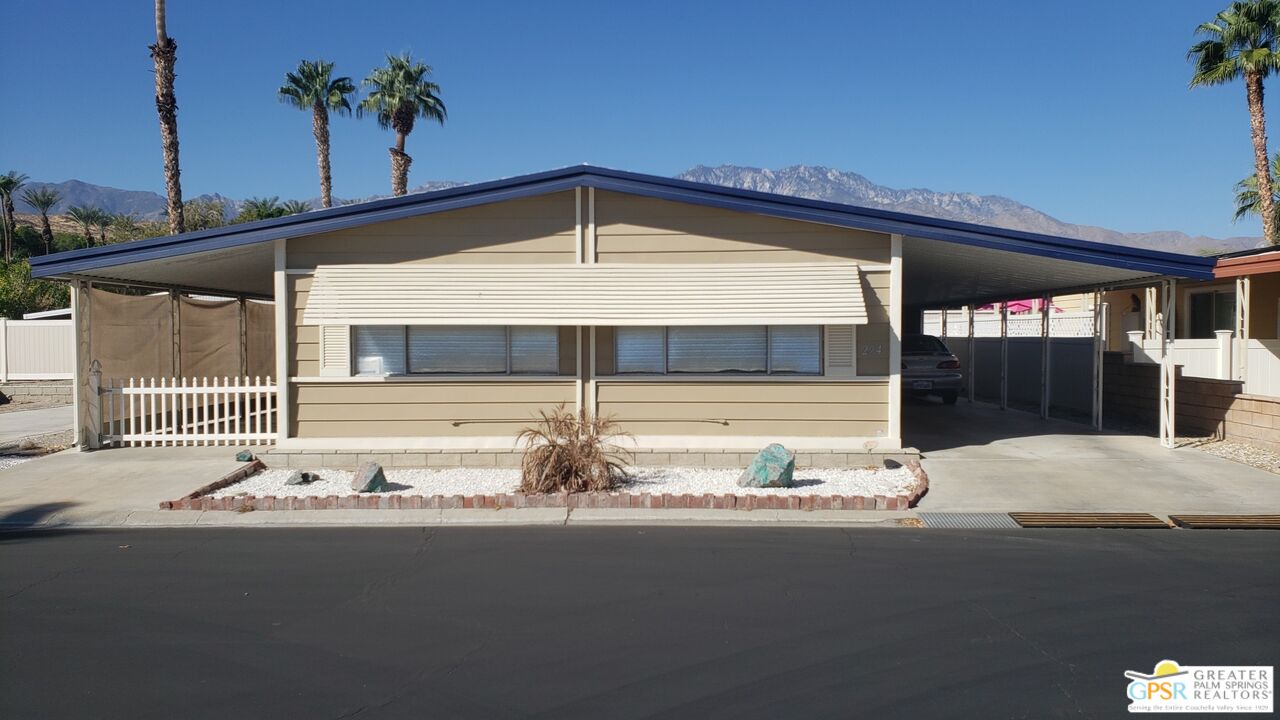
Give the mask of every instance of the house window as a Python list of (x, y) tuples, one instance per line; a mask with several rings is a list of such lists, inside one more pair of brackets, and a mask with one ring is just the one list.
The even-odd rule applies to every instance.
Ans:
[(1192, 291), (1189, 296), (1188, 336), (1194, 339), (1214, 339), (1216, 330), (1235, 330), (1236, 300), (1234, 291), (1208, 291), (1196, 292)]
[(353, 330), (356, 375), (439, 374), (512, 374), (553, 375), (559, 372), (558, 328), (552, 327), (465, 326), (357, 326)]
[(668, 327), (617, 327), (615, 334), (616, 373), (624, 374), (821, 374), (821, 339), (819, 326), (672, 326)]

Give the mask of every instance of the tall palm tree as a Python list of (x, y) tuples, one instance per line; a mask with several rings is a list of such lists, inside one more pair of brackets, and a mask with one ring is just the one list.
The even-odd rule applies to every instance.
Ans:
[(156, 104), (161, 130), (165, 180), (167, 193), (167, 212), (171, 234), (182, 233), (185, 228), (180, 180), (179, 145), (177, 126), (177, 106), (174, 88), (177, 43), (167, 34), (165, 0), (155, 0), (155, 17), (156, 43), (149, 46), (155, 67)]
[(11, 169), (10, 171), (0, 176), (0, 198), (3, 202), (3, 224), (4, 236), (3, 251), (5, 263), (12, 261), (13, 241), (16, 232), (16, 222), (13, 196), (28, 181), (28, 176)]
[(100, 211), (95, 208), (82, 206), (72, 206), (67, 209), (66, 215), (76, 222), (81, 225), (84, 239), (86, 247), (91, 247), (95, 244), (92, 230), (97, 225), (97, 216)]
[(331, 188), (329, 115), (331, 111), (340, 115), (349, 114), (352, 109), (347, 97), (356, 93), (356, 88), (350, 77), (332, 78), (333, 63), (322, 60), (304, 61), (299, 62), (297, 70), (286, 74), (285, 83), (278, 91), (280, 100), (302, 110), (310, 110), (312, 114), (313, 134), (315, 138), (320, 179), (322, 207), (328, 208), (332, 205)]
[(23, 201), (37, 210), (41, 217), (41, 233), (45, 248), (45, 254), (52, 252), (53, 235), (48, 216), (49, 211), (60, 201), (61, 196), (58, 191), (50, 187), (35, 189), (29, 189), (23, 193)]
[(1276, 222), (1273, 180), (1269, 166), (1264, 107), (1264, 79), (1280, 68), (1280, 56), (1277, 52), (1277, 39), (1280, 34), (1280, 0), (1238, 0), (1217, 15), (1213, 21), (1201, 24), (1196, 32), (1206, 38), (1193, 45), (1187, 55), (1195, 64), (1191, 87), (1223, 84), (1244, 77), (1249, 112), (1261, 217), (1266, 241), (1271, 244), (1280, 243)]
[(310, 203), (304, 201), (294, 200), (290, 200), (283, 203), (279, 208), (283, 211), (281, 216), (291, 215), (308, 212), (312, 209)]
[(443, 125), (447, 115), (445, 106), (439, 95), (441, 87), (428, 79), (433, 69), (405, 53), (399, 56), (387, 55), (387, 66), (374, 69), (362, 84), (373, 88), (357, 108), (357, 114), (374, 113), (380, 128), (393, 130), (396, 135), (396, 145), (390, 149), (393, 193), (398, 196), (406, 194), (409, 168), (412, 159), (405, 151), (405, 140), (412, 131), (417, 117), (436, 121)]

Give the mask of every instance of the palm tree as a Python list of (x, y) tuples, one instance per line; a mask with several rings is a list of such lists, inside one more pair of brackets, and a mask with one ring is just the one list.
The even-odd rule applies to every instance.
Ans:
[(239, 212), (233, 222), (238, 223), (249, 222), (266, 219), (281, 217), (287, 214), (284, 207), (280, 205), (278, 195), (267, 198), (252, 197), (243, 201)]
[(1280, 33), (1280, 0), (1241, 0), (1234, 2), (1211, 22), (1200, 24), (1196, 33), (1207, 37), (1189, 49), (1188, 56), (1195, 64), (1191, 87), (1223, 84), (1244, 77), (1249, 112), (1261, 217), (1266, 241), (1271, 244), (1280, 243), (1276, 221), (1273, 182), (1269, 166), (1264, 107), (1264, 78), (1280, 68), (1280, 57), (1277, 53), (1277, 37)]
[(48, 216), (49, 211), (60, 201), (61, 196), (58, 191), (50, 187), (35, 189), (29, 189), (23, 193), (23, 200), (30, 206), (36, 209), (41, 217), (41, 232), (46, 254), (51, 252), (53, 241), (53, 235)]
[(167, 193), (167, 212), (171, 234), (182, 233), (185, 228), (180, 180), (179, 145), (177, 126), (177, 106), (174, 88), (177, 43), (167, 35), (165, 0), (155, 0), (155, 17), (156, 43), (149, 46), (155, 67), (156, 104), (161, 128), (165, 180)]
[(279, 99), (301, 110), (310, 110), (312, 114), (313, 133), (316, 143), (321, 190), (321, 203), (324, 208), (332, 207), (331, 189), (329, 111), (344, 115), (352, 112), (347, 96), (356, 94), (356, 88), (350, 77), (331, 78), (334, 63), (322, 60), (310, 61), (300, 61), (297, 71), (286, 73), (285, 84), (278, 89)]
[(16, 231), (15, 207), (13, 201), (13, 195), (28, 181), (28, 176), (11, 169), (10, 171), (0, 176), (0, 197), (3, 201), (3, 223), (4, 235), (3, 250), (5, 263), (12, 260), (13, 241)]
[(412, 131), (417, 117), (434, 120), (443, 125), (447, 115), (446, 107), (438, 95), (441, 87), (427, 79), (433, 72), (429, 66), (413, 60), (409, 53), (399, 56), (387, 55), (387, 66), (374, 69), (362, 83), (373, 88), (369, 94), (357, 107), (357, 114), (374, 113), (380, 128), (393, 130), (396, 134), (396, 145), (390, 149), (393, 193), (399, 197), (407, 192), (408, 172), (412, 159), (405, 151), (405, 140)]
[(95, 208), (80, 206), (72, 206), (67, 209), (66, 215), (81, 225), (86, 247), (92, 247), (94, 244), (93, 227), (97, 225), (97, 216), (100, 211)]
[(98, 228), (99, 234), (99, 245), (107, 245), (107, 231), (113, 224), (114, 217), (111, 213), (99, 208), (94, 208), (94, 225)]
[(285, 216), (308, 212), (312, 209), (310, 203), (305, 201), (290, 200), (283, 203), (280, 207), (283, 212), (281, 216)]

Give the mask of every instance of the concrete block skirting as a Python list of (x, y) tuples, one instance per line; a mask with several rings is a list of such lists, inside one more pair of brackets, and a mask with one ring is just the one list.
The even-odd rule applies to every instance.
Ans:
[[(520, 451), (487, 449), (471, 450), (448, 449), (444, 450), (407, 449), (403, 450), (307, 449), (281, 449), (272, 447), (256, 453), (269, 466), (302, 469), (332, 468), (353, 470), (360, 462), (371, 461), (393, 468), (504, 467), (520, 467), (522, 455)], [(632, 452), (630, 464), (637, 466), (678, 467), (746, 467), (755, 454), (738, 450), (673, 449), (647, 448)], [(890, 461), (906, 464), (920, 459), (920, 452), (912, 447), (898, 451), (872, 452), (812, 450), (796, 451), (796, 463), (798, 468), (831, 468), (873, 466), (879, 467)]]
[(0, 393), (14, 401), (25, 402), (45, 401), (51, 404), (71, 404), (73, 400), (73, 388), (70, 380), (57, 380), (55, 381), (20, 381), (4, 383), (0, 383)]
[(251, 495), (215, 498), (207, 495), (232, 484), (262, 469), (261, 461), (256, 460), (179, 500), (160, 502), (160, 510), (234, 511), (387, 509), (477, 509), (562, 508), (754, 510), (905, 510), (915, 506), (928, 489), (928, 478), (918, 461), (910, 460), (905, 463), (917, 479), (909, 493), (895, 496), (793, 495), (724, 494), (718, 495), (667, 494), (604, 492), (539, 494), (505, 493), (478, 495), (444, 495), (422, 496), (364, 494), (295, 497), (255, 496)]

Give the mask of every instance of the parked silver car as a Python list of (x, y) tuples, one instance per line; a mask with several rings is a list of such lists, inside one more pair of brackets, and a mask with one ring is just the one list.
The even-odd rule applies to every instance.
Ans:
[(938, 337), (920, 334), (906, 334), (902, 341), (902, 387), (904, 392), (919, 395), (934, 394), (946, 404), (955, 404), (963, 384), (960, 361)]

